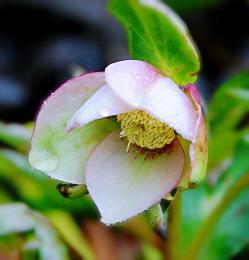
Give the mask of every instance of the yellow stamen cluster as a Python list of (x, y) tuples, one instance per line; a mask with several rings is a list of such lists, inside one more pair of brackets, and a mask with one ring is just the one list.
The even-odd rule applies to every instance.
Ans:
[(141, 110), (135, 110), (130, 112), (118, 115), (117, 119), (121, 124), (122, 131), (120, 135), (123, 137), (127, 137), (129, 144), (127, 149), (129, 149), (130, 143), (135, 144), (141, 147), (145, 147), (151, 149), (161, 148), (170, 143), (174, 140), (175, 136), (174, 129), (154, 118), (145, 112)]

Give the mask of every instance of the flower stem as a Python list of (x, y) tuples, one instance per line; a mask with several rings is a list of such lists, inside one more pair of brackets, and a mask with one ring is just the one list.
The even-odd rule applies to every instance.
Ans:
[(178, 193), (168, 209), (167, 230), (167, 235), (168, 233), (166, 247), (167, 259), (171, 260), (175, 260), (179, 259), (179, 251), (181, 240), (181, 227), (182, 207), (182, 197), (180, 192), (178, 192)]
[(205, 241), (208, 237), (208, 235), (224, 212), (230, 205), (234, 200), (249, 184), (249, 173), (248, 173), (240, 177), (236, 183), (227, 193), (221, 200), (202, 227), (196, 235), (194, 239), (188, 248), (184, 257), (185, 260), (189, 260), (189, 259), (193, 260), (198, 258), (198, 254), (204, 244)]
[(164, 215), (161, 207), (159, 203), (157, 204), (148, 209), (147, 213), (150, 223), (151, 226), (154, 230), (160, 237), (163, 241), (165, 239), (166, 231), (164, 219)]

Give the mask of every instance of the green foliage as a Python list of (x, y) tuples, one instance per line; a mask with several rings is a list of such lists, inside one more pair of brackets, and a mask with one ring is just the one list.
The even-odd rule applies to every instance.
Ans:
[[(38, 171), (31, 168), (28, 162), (27, 155), (32, 131), (29, 126), (24, 126), (16, 124), (8, 124), (0, 123), (0, 141), (8, 147), (0, 149), (0, 191), (2, 195), (0, 201), (6, 201), (6, 197), (10, 200), (20, 200), (24, 201), (33, 208), (41, 210), (60, 209), (69, 210), (70, 212), (79, 213), (85, 212), (85, 216), (96, 217), (96, 212), (92, 202), (88, 197), (75, 198), (72, 203), (71, 201), (63, 197), (57, 192), (56, 187), (59, 182), (50, 178)], [(10, 149), (12, 147), (23, 153), (19, 153)], [(44, 192), (44, 187), (46, 187), (46, 192)]]
[[(0, 151), (0, 179), (2, 184), (3, 183), (5, 187), (7, 185), (10, 191), (14, 191), (10, 195), (14, 196), (14, 198), (23, 200), (24, 201), (34, 208), (43, 210), (56, 208), (69, 210), (73, 212), (80, 212), (84, 211), (89, 212), (91, 216), (95, 216), (93, 205), (91, 201), (86, 197), (74, 199), (73, 203), (69, 200), (63, 197), (56, 191), (56, 187), (58, 183), (58, 181), (53, 180), (30, 167), (27, 161), (27, 156), (22, 155), (17, 153), (17, 152), (5, 149)], [(44, 191), (44, 187), (46, 187), (46, 191)], [(0, 183), (0, 190), (2, 187)]]
[(4, 143), (16, 149), (21, 152), (28, 152), (30, 145), (30, 140), (32, 132), (31, 127), (28, 125), (24, 126), (16, 124), (5, 124), (1, 122), (0, 123), (0, 142)]
[(209, 115), (210, 123), (210, 155), (211, 159), (209, 166), (220, 164), (229, 157), (229, 164), (225, 167), (218, 167), (210, 172), (205, 184), (197, 189), (188, 191), (183, 193), (183, 204), (181, 238), (181, 247), (184, 252), (183, 259), (202, 259), (206, 260), (211, 259), (229, 259), (249, 243), (249, 209), (248, 205), (249, 187), (249, 133), (248, 129), (249, 125), (248, 116), (249, 108), (247, 100), (249, 91), (249, 72), (244, 72), (234, 77), (221, 86), (214, 95), (210, 105)]
[(67, 248), (58, 235), (57, 231), (53, 228), (43, 216), (37, 212), (35, 212), (28, 208), (25, 204), (21, 203), (17, 203), (13, 204), (5, 204), (0, 206), (0, 236), (7, 235), (13, 233), (21, 233), (33, 231), (35, 237), (31, 236), (31, 239), (24, 239), (24, 243), (23, 247), (24, 255), (29, 255), (26, 251), (30, 251), (30, 247), (38, 251), (40, 259), (45, 260), (49, 259), (58, 260), (65, 260), (70, 259), (68, 253)]
[(70, 245), (72, 249), (73, 249), (85, 260), (93, 260), (94, 258), (93, 254), (91, 250), (90, 246), (86, 240), (86, 239), (74, 220), (71, 216), (71, 215), (65, 212), (61, 211), (52, 211), (48, 213), (47, 214), (47, 215), (49, 219), (53, 224), (66, 242)]
[(160, 251), (156, 248), (147, 243), (144, 243), (142, 246), (143, 255), (143, 259), (146, 260), (163, 260), (163, 257)]
[[(88, 197), (82, 197), (71, 200), (62, 197), (56, 189), (58, 182), (31, 168), (27, 160), (27, 155), (28, 149), (30, 143), (31, 131), (23, 126), (15, 124), (8, 124), (0, 123), (0, 141), (9, 147), (0, 149), (0, 247), (7, 252), (13, 250), (12, 246), (16, 251), (19, 246), (22, 253), (22, 259), (37, 259), (37, 253), (42, 259), (69, 259), (67, 248), (68, 246), (72, 248), (84, 259), (88, 260), (93, 259), (92, 253), (79, 228), (69, 213), (84, 214), (85, 217), (96, 218), (96, 212), (92, 202)], [(41, 211), (45, 212), (49, 211), (48, 215), (50, 220), (54, 225), (56, 230), (49, 224), (45, 217), (33, 211), (25, 205), (20, 203), (10, 203), (14, 200), (20, 200), (24, 201), (30, 206)], [(20, 153), (10, 149), (11, 147), (17, 149)], [(60, 236), (65, 240), (65, 245), (61, 240)], [(63, 210), (69, 211), (67, 213)]]
[(197, 78), (197, 74), (200, 68), (200, 64), (195, 46), (192, 42), (185, 25), (176, 14), (165, 5), (158, 1), (146, 1), (130, 0), (110, 0), (109, 5), (109, 9), (112, 13), (123, 25), (127, 32), (128, 42), (130, 51), (132, 58), (146, 61), (158, 68), (163, 74), (171, 78), (180, 85), (184, 85), (195, 82)]
[(186, 255), (186, 259), (229, 259), (249, 243), (249, 209), (248, 205), (249, 187), (249, 163), (248, 159), (249, 153), (249, 144), (248, 140), (242, 140), (237, 147), (234, 159), (232, 163), (232, 167), (222, 175), (216, 185), (208, 183), (197, 189), (183, 193), (183, 209), (182, 246)]
[(246, 71), (235, 76), (220, 86), (214, 95), (210, 104), (209, 109), (210, 139), (209, 137), (209, 168), (211, 169), (216, 166), (225, 159), (228, 159), (232, 154), (235, 146), (238, 140), (245, 135), (249, 134), (249, 85), (249, 71)]
[(215, 132), (219, 132), (228, 131), (236, 129), (246, 113), (249, 111), (249, 71), (245, 71), (233, 77), (220, 86), (214, 95), (210, 104), (209, 109), (209, 114), (210, 126)]

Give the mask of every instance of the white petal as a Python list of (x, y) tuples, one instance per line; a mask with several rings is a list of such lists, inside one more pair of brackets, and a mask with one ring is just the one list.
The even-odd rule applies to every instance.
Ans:
[(196, 108), (197, 108), (198, 118), (195, 130), (194, 132), (193, 141), (190, 145), (189, 153), (190, 157), (191, 164), (190, 177), (190, 182), (195, 183), (200, 183), (204, 178), (206, 174), (207, 163), (208, 159), (208, 143), (207, 132), (205, 124), (204, 116), (202, 110), (201, 104), (201, 100), (198, 89), (193, 85), (188, 85), (184, 90), (192, 99), (195, 104)]
[(144, 110), (154, 117), (167, 124), (173, 128), (186, 139), (192, 141), (196, 125), (197, 119), (193, 105), (188, 97), (170, 78), (164, 77), (155, 69), (152, 66), (145, 62), (133, 60), (118, 62), (108, 66), (105, 71), (106, 80), (112, 90), (125, 102), (136, 109)]
[(156, 80), (162, 76), (156, 69), (149, 64), (145, 62), (136, 60), (126, 60), (124, 61), (117, 62), (110, 65), (105, 69), (105, 75), (106, 81), (110, 87), (115, 93), (117, 95), (125, 102), (131, 106), (136, 106), (140, 103), (143, 98), (144, 94), (149, 90), (151, 86)]
[(152, 159), (145, 158), (145, 156), (135, 150), (132, 152), (126, 152), (127, 142), (119, 139), (119, 131), (115, 131), (107, 136), (96, 149), (88, 160), (86, 168), (86, 181), (89, 192), (100, 212), (102, 217), (102, 222), (108, 224), (112, 224), (123, 221), (144, 211), (154, 204), (158, 202), (176, 186), (182, 174), (184, 163), (184, 155), (180, 144), (176, 141), (169, 152)]
[(144, 110), (154, 117), (167, 124), (173, 128), (181, 135), (186, 139), (192, 141), (194, 136), (194, 132), (196, 127), (197, 117), (195, 110), (192, 103), (188, 97), (171, 79), (167, 78), (161, 78), (156, 81), (152, 86), (150, 90), (144, 97), (143, 102), (139, 106), (139, 108)]
[(84, 103), (84, 104), (73, 116), (70, 120), (67, 127), (67, 132), (77, 127), (81, 127), (94, 120), (112, 116), (130, 111), (132, 108), (125, 103), (117, 96), (113, 92), (108, 85), (105, 85), (102, 87)]
[(85, 163), (92, 151), (101, 140), (110, 132), (118, 126), (112, 120), (105, 119), (94, 122), (83, 128), (74, 131), (70, 133), (66, 133), (65, 128), (68, 121), (72, 116), (82, 105), (93, 94), (104, 84), (104, 73), (89, 73), (68, 81), (63, 85), (45, 101), (38, 115), (31, 143), (31, 150), (29, 156), (29, 160), (32, 167), (44, 172), (53, 178), (72, 183), (85, 183), (85, 178), (84, 174), (85, 168)]

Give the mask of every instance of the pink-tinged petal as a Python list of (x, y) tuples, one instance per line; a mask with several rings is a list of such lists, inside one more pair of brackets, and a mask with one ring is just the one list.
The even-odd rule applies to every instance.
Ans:
[(197, 119), (196, 115), (195, 110), (191, 101), (188, 97), (170, 78), (160, 78), (152, 85), (150, 90), (144, 97), (143, 103), (141, 103), (139, 107), (147, 112), (154, 117), (165, 123), (175, 129), (177, 133), (184, 137), (185, 139), (189, 140), (193, 140), (193, 135), (195, 130)]
[(67, 129), (69, 131), (77, 127), (81, 127), (94, 120), (103, 118), (131, 111), (133, 109), (125, 103), (117, 96), (114, 93), (108, 85), (105, 85), (102, 87), (84, 103), (84, 104), (73, 116), (70, 120), (68, 124)]
[(188, 85), (184, 90), (186, 94), (190, 96), (191, 97), (198, 112), (198, 118), (195, 129), (192, 143), (190, 144), (189, 153), (191, 163), (190, 178), (190, 182), (194, 184), (200, 182), (204, 179), (206, 172), (208, 156), (207, 133), (207, 132), (203, 115), (202, 111), (201, 102), (200, 96), (197, 88), (193, 85)]
[(195, 113), (195, 110), (190, 99), (170, 78), (164, 77), (155, 69), (152, 66), (145, 62), (133, 60), (128, 60), (115, 63), (108, 66), (105, 71), (106, 80), (112, 90), (125, 102), (136, 109), (144, 110), (154, 117), (174, 128), (177, 132), (185, 138), (192, 141), (193, 135), (195, 129), (197, 117)]
[(133, 149), (126, 153), (127, 141), (120, 139), (119, 135), (120, 131), (115, 131), (107, 136), (99, 145), (88, 160), (86, 168), (86, 183), (90, 194), (97, 206), (102, 216), (102, 222), (108, 224), (112, 224), (123, 221), (144, 211), (154, 204), (158, 202), (175, 187), (176, 187), (182, 174), (184, 163), (184, 154), (181, 146), (177, 140), (168, 152), (164, 153), (157, 157), (152, 159), (146, 158), (146, 156)]
[(181, 180), (178, 185), (178, 187), (180, 190), (184, 190), (189, 188), (189, 180), (191, 169), (191, 163), (189, 153), (190, 142), (185, 139), (179, 135), (177, 137), (183, 149), (185, 158), (183, 173), (181, 179)]
[(92, 95), (104, 84), (104, 73), (89, 73), (73, 79), (64, 84), (45, 101), (38, 115), (33, 135), (29, 157), (30, 164), (35, 168), (46, 173), (53, 178), (72, 183), (85, 183), (85, 178), (84, 174), (86, 161), (93, 150), (100, 141), (110, 132), (117, 127), (117, 124), (111, 120), (105, 119), (93, 122), (87, 126), (76, 130), (70, 133), (66, 133), (65, 129), (68, 121), (72, 116), (84, 103)]
[(131, 106), (138, 106), (146, 92), (150, 89), (152, 84), (159, 78), (163, 76), (152, 66), (146, 62), (135, 60), (126, 60), (124, 61), (117, 62), (110, 65), (105, 69), (105, 73), (106, 81), (111, 88), (115, 93), (117, 95), (128, 104)]

